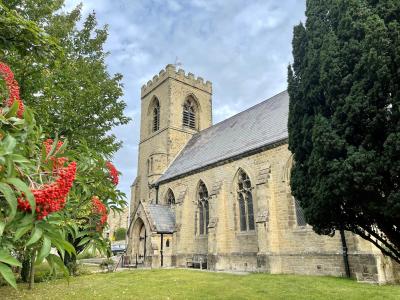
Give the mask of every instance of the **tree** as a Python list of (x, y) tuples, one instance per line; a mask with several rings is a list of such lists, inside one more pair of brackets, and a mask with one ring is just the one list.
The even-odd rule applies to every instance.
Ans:
[(50, 57), (61, 51), (56, 41), (37, 25), (36, 23), (24, 18), (19, 14), (14, 11), (7, 8), (1, 0), (0, 1), (0, 30), (1, 34), (0, 43), (0, 56), (6, 56), (13, 52), (17, 52), (21, 55), (26, 55), (29, 53), (37, 58), (42, 57)]
[(36, 121), (48, 132), (53, 132), (69, 140), (71, 148), (76, 148), (81, 140), (85, 140), (89, 147), (105, 155), (109, 156), (119, 149), (121, 144), (111, 132), (114, 127), (126, 124), (130, 119), (123, 114), (126, 104), (121, 99), (122, 93), (122, 74), (109, 75), (106, 68), (105, 60), (108, 54), (104, 51), (103, 46), (107, 38), (107, 26), (98, 29), (94, 12), (90, 14), (83, 23), (83, 28), (79, 30), (77, 24), (81, 17), (79, 6), (69, 13), (60, 12), (64, 2), (63, 0), (54, 1), (46, 0), (12, 0), (7, 3), (9, 9), (14, 9), (22, 16), (37, 23), (41, 30), (59, 42), (62, 52), (52, 60), (39, 61), (33, 53), (12, 51), (4, 60), (12, 66), (21, 86), (21, 96), (27, 104), (34, 108), (40, 118)]
[(400, 262), (400, 75), (400, 1), (353, 0), (349, 1), (337, 0), (320, 1), (308, 0), (306, 12), (307, 20), (305, 26), (301, 24), (294, 28), (293, 45), (294, 63), (289, 68), (288, 76), (290, 101), (288, 126), (289, 132), (289, 148), (294, 154), (295, 165), (292, 170), (291, 185), (293, 194), (299, 201), (304, 210), (307, 221), (317, 233), (332, 235), (338, 230), (343, 229), (351, 231), (370, 241), (385, 254)]
[[(94, 13), (88, 17), (81, 31), (75, 27), (81, 15), (79, 6), (70, 13), (60, 14), (56, 13), (63, 5), (64, 0), (10, 0), (5, 4), (0, 1), (0, 16), (1, 40), (0, 59), (6, 61), (17, 70), (16, 78), (20, 80), (20, 87), (6, 64), (0, 63), (0, 99), (3, 105), (0, 112), (0, 273), (11, 285), (16, 286), (12, 266), (25, 268), (33, 285), (34, 265), (46, 259), (54, 272), (56, 263), (68, 274), (68, 270), (63, 267), (76, 259), (76, 254), (86, 247), (93, 247), (105, 252), (109, 251), (109, 243), (102, 233), (110, 210), (119, 210), (125, 205), (124, 196), (117, 188), (118, 172), (108, 159), (121, 145), (109, 131), (115, 126), (129, 122), (123, 114), (125, 103), (121, 100), (122, 90), (120, 74), (109, 76), (104, 62), (106, 55), (102, 48), (107, 36), (107, 28), (97, 29)], [(35, 112), (24, 106), (21, 99), (35, 107)], [(71, 186), (71, 174), (73, 168), (75, 185)], [(51, 248), (57, 249), (59, 256), (50, 253)], [(39, 117), (36, 124), (34, 113)], [(67, 149), (67, 137), (70, 141)]]
[[(18, 82), (14, 78), (12, 71), (8, 66), (0, 62), (0, 97), (2, 104), (0, 111), (0, 251), (0, 275), (10, 284), (16, 288), (15, 278), (10, 266), (23, 267), (20, 260), (31, 261), (28, 265), (30, 272), (30, 287), (33, 283), (34, 273), (34, 265), (40, 263), (46, 259), (53, 270), (56, 263), (63, 268), (62, 258), (65, 253), (73, 254), (75, 250), (72, 245), (65, 240), (64, 219), (60, 213), (66, 202), (75, 177), (76, 163), (60, 156), (66, 144), (56, 148), (53, 142), (42, 145), (43, 134), (40, 128), (36, 126), (34, 117), (30, 109), (24, 106), (19, 96)], [(51, 247), (55, 247), (60, 253), (60, 258), (50, 253)]]

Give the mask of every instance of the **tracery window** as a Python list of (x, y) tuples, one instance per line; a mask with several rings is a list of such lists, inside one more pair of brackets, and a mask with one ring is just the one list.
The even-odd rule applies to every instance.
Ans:
[(238, 176), (238, 184), (237, 188), (239, 207), (239, 211), (240, 219), (239, 217), (240, 227), (241, 231), (255, 230), (254, 214), (253, 199), (251, 190), (252, 190), (250, 178), (248, 176), (243, 170), (240, 170)]
[(201, 181), (199, 185), (198, 192), (198, 231), (200, 235), (208, 234), (209, 216), (209, 205), (208, 198), (209, 200), (208, 192), (207, 188), (203, 182)]
[(189, 97), (185, 102), (183, 108), (183, 125), (184, 127), (188, 127), (192, 129), (196, 129), (196, 105), (195, 100), (191, 97)]
[(295, 198), (293, 197), (294, 204), (295, 208), (296, 217), (297, 225), (299, 226), (303, 226), (307, 225), (306, 220), (304, 214), (304, 212), (300, 205), (299, 201)]
[(152, 131), (154, 132), (159, 130), (160, 124), (160, 105), (158, 99), (155, 99), (155, 101), (153, 109), (153, 116)]
[(175, 204), (175, 197), (173, 191), (170, 189), (168, 189), (166, 196), (166, 203), (169, 205), (171, 205)]

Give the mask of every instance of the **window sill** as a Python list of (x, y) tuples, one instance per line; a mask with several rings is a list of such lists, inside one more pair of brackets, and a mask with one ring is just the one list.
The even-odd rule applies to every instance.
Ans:
[(255, 236), (256, 234), (256, 230), (251, 230), (247, 231), (240, 231), (236, 232), (236, 235), (239, 236)]
[(199, 239), (207, 239), (208, 238), (208, 234), (204, 234), (202, 235), (197, 235), (196, 238)]
[(293, 232), (313, 232), (312, 227), (310, 225), (306, 225), (302, 226), (295, 225), (292, 229)]

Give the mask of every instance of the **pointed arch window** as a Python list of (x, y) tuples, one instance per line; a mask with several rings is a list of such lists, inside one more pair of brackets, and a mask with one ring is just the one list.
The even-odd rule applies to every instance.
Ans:
[(239, 217), (240, 227), (241, 231), (255, 230), (254, 213), (253, 200), (251, 183), (250, 179), (246, 173), (242, 170), (240, 170), (238, 176), (237, 188), (238, 198), (239, 211), (240, 219)]
[(170, 189), (168, 189), (166, 196), (166, 203), (169, 205), (174, 205), (175, 203), (175, 197), (173, 191)]
[(209, 203), (208, 198), (209, 200), (208, 191), (206, 185), (201, 181), (199, 185), (198, 192), (198, 233), (201, 235), (208, 234), (209, 216)]
[(191, 97), (188, 97), (185, 102), (183, 108), (183, 125), (184, 127), (188, 127), (192, 129), (196, 129), (196, 121), (197, 123), (196, 116), (196, 104), (195, 100)]
[(304, 214), (304, 212), (301, 206), (300, 207), (300, 203), (294, 196), (293, 199), (295, 208), (295, 212), (296, 216), (297, 226), (306, 226), (307, 224)]
[(155, 98), (153, 110), (153, 116), (152, 131), (155, 132), (159, 130), (160, 126), (160, 106), (159, 102), (157, 98)]

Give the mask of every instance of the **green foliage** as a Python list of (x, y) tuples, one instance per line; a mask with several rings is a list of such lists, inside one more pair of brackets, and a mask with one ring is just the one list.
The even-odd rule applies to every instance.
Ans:
[(65, 208), (64, 212), (72, 221), (70, 225), (72, 225), (69, 236), (69, 240), (74, 246), (78, 254), (88, 249), (94, 252), (98, 251), (109, 256), (110, 241), (103, 236), (103, 227), (99, 226), (99, 216), (93, 213), (92, 197), (97, 196), (103, 202), (110, 211), (121, 211), (126, 204), (125, 199), (126, 195), (116, 188), (110, 178), (104, 157), (92, 149), (82, 140), (77, 149), (67, 152), (69, 157), (76, 161), (78, 165), (77, 173), (74, 185), (70, 192), (70, 199)]
[(289, 130), (289, 148), (294, 154), (295, 165), (292, 170), (291, 184), (293, 194), (300, 202), (308, 222), (317, 233), (333, 235), (340, 228), (351, 231), (372, 242), (386, 254), (400, 263), (400, 72), (400, 6), (398, 0), (384, 1), (353, 1), (334, 0), (324, 1), (308, 0), (306, 13), (307, 19), (305, 26), (301, 24), (294, 28), (293, 47), (294, 64), (289, 68), (289, 93), (290, 97)]
[[(126, 123), (130, 120), (122, 114), (126, 104), (120, 99), (122, 95), (121, 74), (110, 76), (106, 69), (103, 45), (107, 37), (107, 27), (97, 28), (95, 14), (90, 14), (83, 23), (83, 28), (79, 30), (76, 23), (80, 21), (80, 5), (70, 13), (62, 13), (63, 0), (11, 0), (4, 3), (0, 1), (0, 60), (10, 64), (20, 85), (20, 94), (25, 103), (35, 108), (38, 125), (33, 112), (27, 106), (22, 119), (16, 116), (18, 108), (17, 103), (10, 107), (1, 108), (0, 119), (0, 275), (15, 287), (15, 281), (9, 257), (24, 262), (22, 276), (27, 279), (26, 268), (31, 260), (39, 266), (45, 259), (53, 273), (59, 268), (67, 275), (75, 271), (76, 254), (89, 247), (109, 255), (110, 243), (102, 234), (105, 224), (100, 223), (100, 216), (94, 211), (92, 201), (93, 196), (99, 197), (108, 211), (122, 209), (125, 205), (124, 194), (117, 190), (109, 177), (106, 161), (121, 145), (110, 132), (113, 127)], [(75, 182), (69, 194), (64, 209), (50, 214), (40, 221), (36, 216), (35, 201), (31, 189), (53, 181), (53, 162), (50, 157), (59, 157), (61, 153), (71, 161), (77, 162), (78, 166)], [(18, 198), (26, 198), (32, 211), (22, 211), (18, 206)], [(44, 149), (43, 141), (50, 136), (55, 140), (48, 154)], [(6, 98), (5, 86), (0, 79), (0, 100)], [(61, 149), (57, 148), (58, 135), (64, 143)], [(57, 249), (58, 255), (51, 254), (51, 249)]]
[(94, 12), (83, 21), (83, 28), (79, 30), (77, 24), (81, 18), (81, 5), (68, 13), (59, 11), (65, 1), (33, 0), (14, 0), (6, 4), (30, 20), (36, 21), (41, 30), (47, 35), (58, 41), (62, 52), (58, 53), (51, 61), (41, 59), (33, 52), (10, 51), (3, 59), (12, 66), (16, 76), (21, 86), (21, 97), (25, 103), (35, 108), (38, 117), (38, 122), (49, 134), (56, 133), (69, 141), (72, 148), (76, 148), (81, 140), (85, 140), (89, 147), (104, 155), (110, 156), (122, 145), (110, 131), (116, 126), (126, 124), (130, 119), (123, 115), (126, 104), (121, 100), (122, 94), (122, 74), (116, 74), (112, 76), (107, 72), (105, 61), (108, 53), (104, 51), (103, 46), (108, 36), (107, 27), (98, 28)]
[(124, 228), (119, 228), (117, 229), (116, 229), (114, 234), (115, 238), (116, 241), (125, 240), (127, 232), (128, 231)]
[[(0, 0), (0, 30), (1, 34), (0, 45), (0, 56), (7, 56), (11, 53), (16, 52), (22, 55), (33, 55), (37, 57), (52, 57), (61, 51), (55, 39), (50, 36), (35, 23), (30, 20), (25, 18), (14, 10), (9, 8)], [(13, 1), (6, 1), (9, 7)]]

